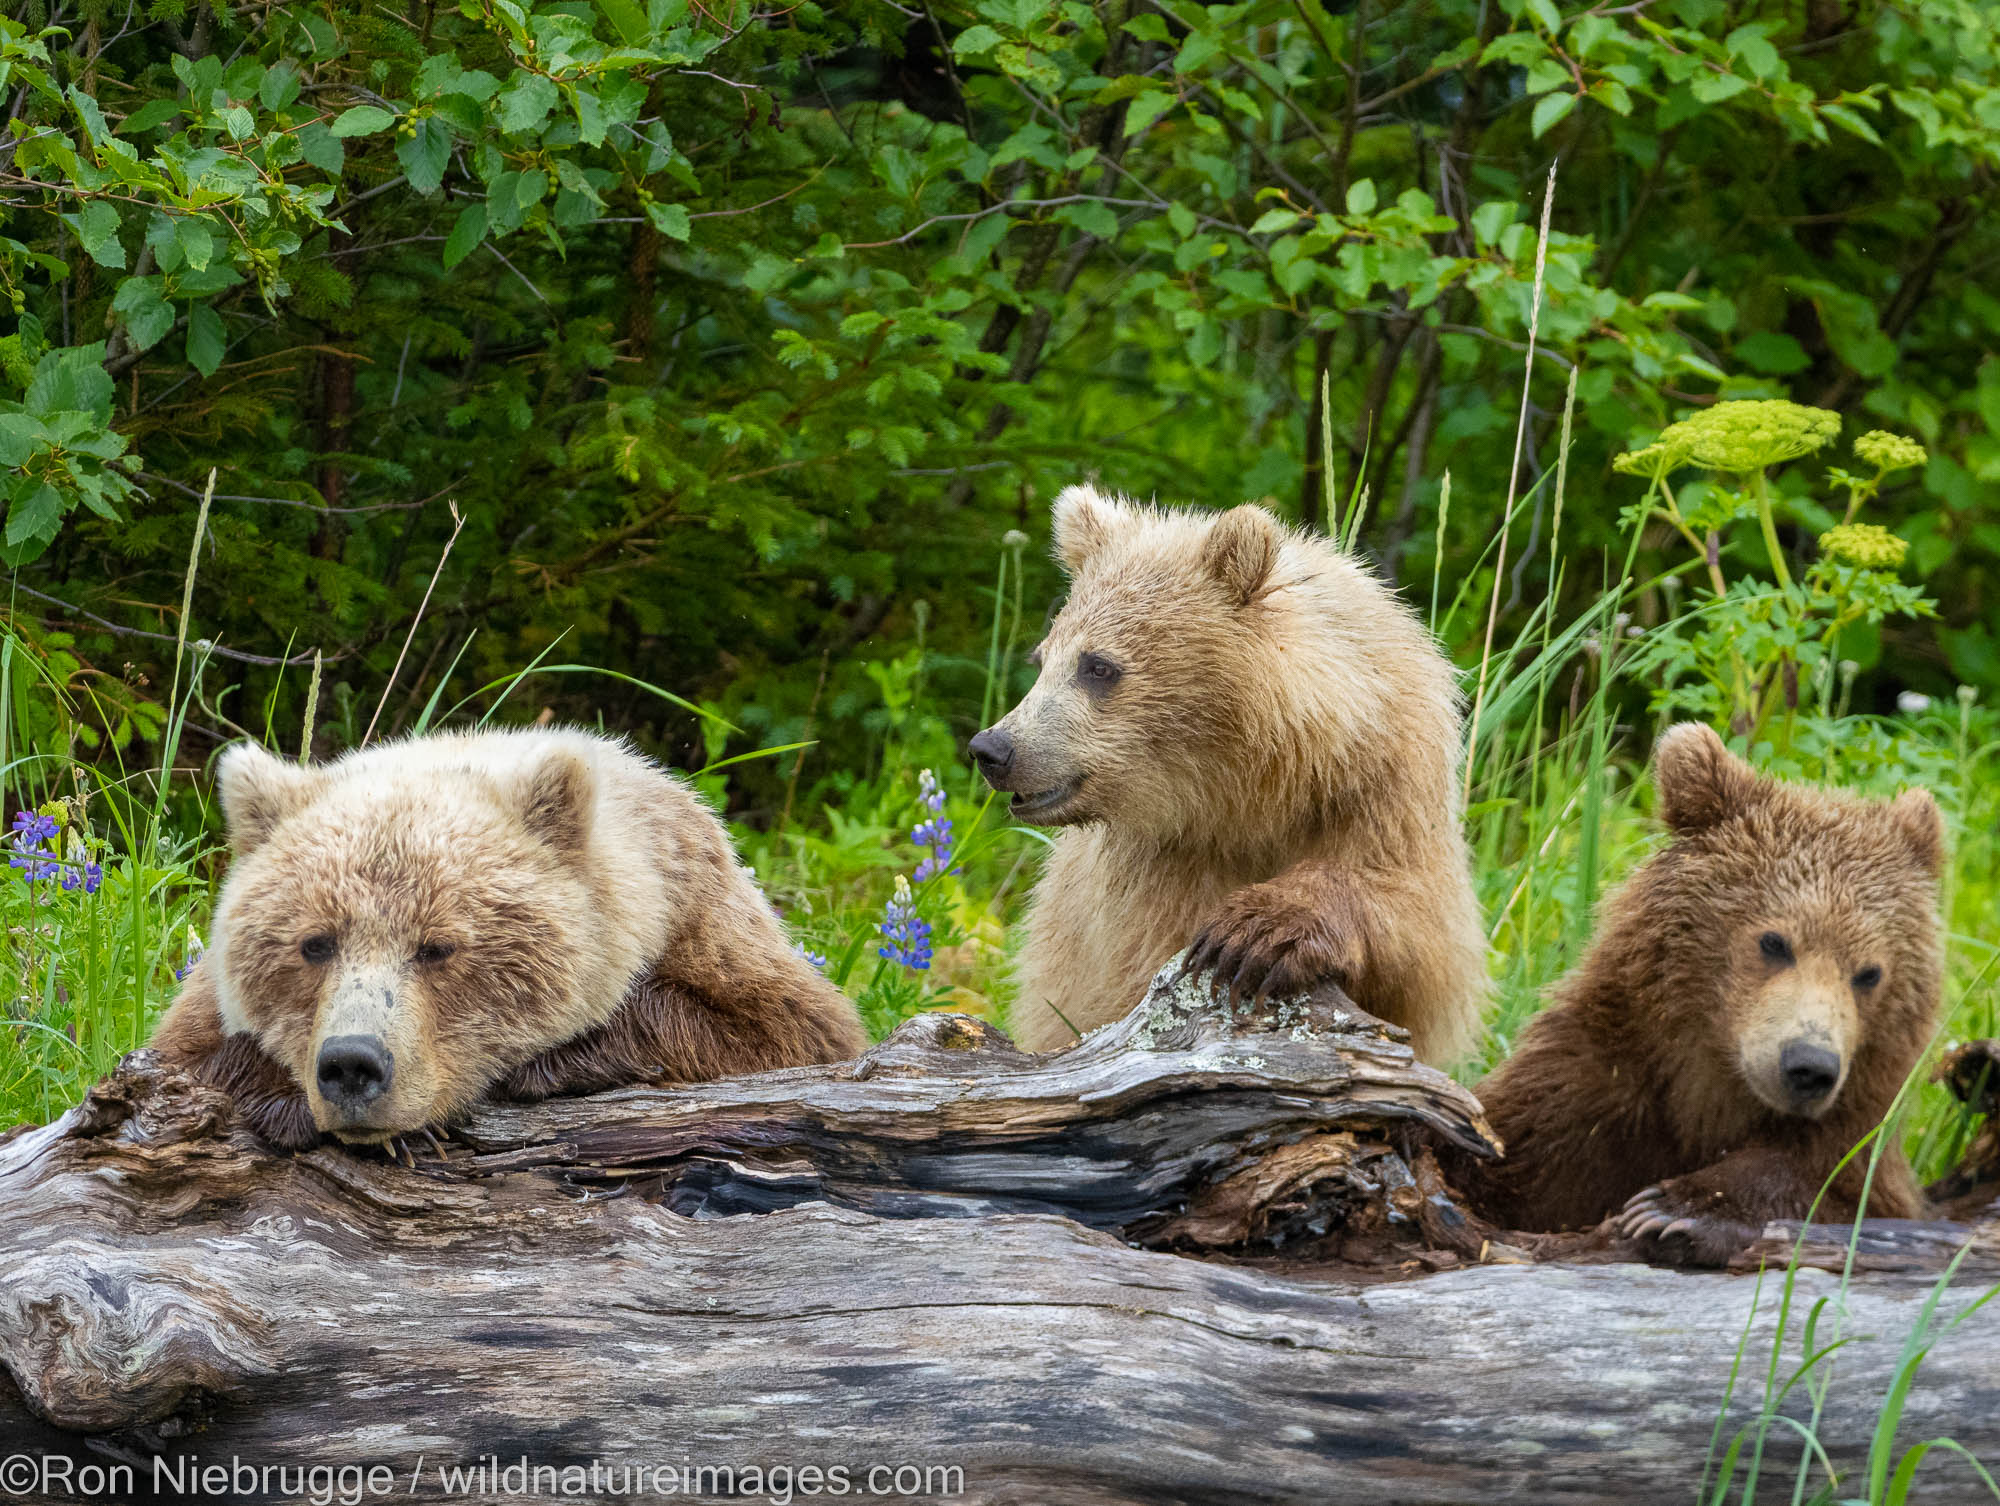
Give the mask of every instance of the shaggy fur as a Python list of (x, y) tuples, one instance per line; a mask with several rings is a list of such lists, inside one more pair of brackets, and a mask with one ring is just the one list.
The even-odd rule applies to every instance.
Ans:
[[(1703, 725), (1683, 723), (1664, 736), (1655, 757), (1659, 810), (1673, 840), (1606, 901), (1597, 939), (1514, 1052), (1477, 1090), (1507, 1155), (1490, 1170), (1462, 1163), (1453, 1169), (1482, 1213), (1502, 1226), (1531, 1230), (1582, 1228), (1619, 1213), (1618, 1229), (1659, 1259), (1719, 1265), (1773, 1219), (1802, 1218), (1841, 1158), (1880, 1120), (1932, 1034), (1939, 1014), (1940, 944), (1936, 911), (1944, 838), (1935, 802), (1921, 790), (1881, 803), (1760, 778)], [(1891, 1145), (1877, 1170), (1868, 1210), (1874, 1216), (1913, 1217), (1923, 1201), (1902, 1153)], [(1801, 1103), (1786, 1085), (1784, 1047), (1803, 1041), (1839, 1058), (1834, 1087), (1823, 1099)], [(1817, 1216), (1849, 1220), (1859, 1208), (1865, 1153), (1834, 1180)]]
[[(225, 755), (218, 780), (235, 858), (216, 911), (212, 944), (155, 1033), (154, 1046), (232, 1093), (251, 1127), (281, 1146), (307, 1146), (323, 1131), (363, 1142), (450, 1121), (484, 1095), (530, 1099), (638, 1082), (685, 1081), (846, 1058), (866, 1043), (853, 1005), (802, 958), (732, 851), (720, 823), (673, 778), (615, 742), (578, 731), (447, 734), (355, 753), (327, 767), (301, 768), (245, 744)], [(382, 1041), (394, 1064), (387, 1091), (359, 1112), (328, 1103), (315, 1072), (326, 1040), (359, 1033)]]
[(1454, 772), (1461, 734), (1455, 676), (1418, 619), (1369, 570), (1325, 540), (1288, 529), (1254, 505), (1220, 513), (1143, 508), (1076, 485), (1055, 500), (1055, 551), (1073, 584), (1039, 651), (1040, 678), (1023, 702), (975, 744), (1011, 749), (1008, 767), (984, 764), (1021, 819), (1062, 827), (1035, 891), (1017, 970), (1016, 1037), (1029, 1049), (1048, 1050), (1130, 1011), (1159, 967), (1192, 942), (1197, 960), (1244, 993), (1287, 994), (1337, 980), (1366, 1008), (1411, 1030), (1419, 1054), (1446, 1063), (1467, 1048), (1486, 996), (1485, 947), (1458, 817)]

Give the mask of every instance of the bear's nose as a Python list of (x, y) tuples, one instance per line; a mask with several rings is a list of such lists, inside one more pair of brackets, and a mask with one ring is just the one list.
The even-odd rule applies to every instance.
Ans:
[(379, 1037), (368, 1035), (347, 1035), (328, 1039), (322, 1046), (317, 1059), (316, 1073), (322, 1096), (335, 1108), (353, 1113), (383, 1095), (393, 1078), (393, 1057)]
[(1842, 1062), (1838, 1053), (1816, 1044), (1795, 1040), (1785, 1045), (1781, 1053), (1780, 1068), (1788, 1089), (1802, 1104), (1815, 1102), (1827, 1096), (1839, 1081)]
[(999, 779), (1005, 776), (1013, 761), (1015, 750), (1012, 737), (998, 726), (983, 730), (971, 739), (968, 750), (989, 783), (997, 784)]

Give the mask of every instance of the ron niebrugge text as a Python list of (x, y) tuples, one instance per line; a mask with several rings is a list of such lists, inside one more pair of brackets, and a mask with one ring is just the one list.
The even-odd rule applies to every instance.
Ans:
[(667, 1463), (592, 1460), (589, 1464), (543, 1465), (527, 1457), (484, 1456), (469, 1463), (440, 1464), (421, 1457), (409, 1467), (258, 1462), (233, 1456), (222, 1462), (193, 1456), (157, 1457), (149, 1465), (82, 1463), (66, 1456), (17, 1453), (0, 1462), (0, 1494), (79, 1499), (126, 1497), (140, 1489), (187, 1498), (261, 1498), (304, 1501), (313, 1506), (360, 1506), (369, 1500), (397, 1496), (545, 1499), (572, 1497), (725, 1497), (788, 1506), (796, 1500), (849, 1497), (923, 1500), (959, 1497), (967, 1489), (962, 1467), (901, 1463), (849, 1465), (732, 1465), (696, 1463), (689, 1457)]

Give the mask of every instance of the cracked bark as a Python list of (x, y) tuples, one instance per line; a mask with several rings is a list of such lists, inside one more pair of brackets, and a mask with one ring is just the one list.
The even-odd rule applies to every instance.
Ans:
[[(963, 1470), (961, 1501), (1626, 1502), (1677, 1494), (1696, 1478), (1758, 1283), (1615, 1264), (1474, 1264), (1481, 1235), (1435, 1181), (1428, 1145), (1486, 1143), (1474, 1100), (1332, 995), (1252, 1023), (1159, 990), (1127, 1020), (1054, 1057), (1025, 1057), (988, 1026), (956, 1015), (922, 1015), (855, 1064), (483, 1111), (456, 1133), (448, 1156), (407, 1166), (329, 1145), (300, 1156), (273, 1156), (235, 1127), (228, 1103), (139, 1053), (59, 1122), (0, 1140), (0, 1448), (151, 1469), (151, 1460), (384, 1466), (417, 1499), (449, 1495), (439, 1471), (490, 1456), (556, 1467), (844, 1468), (904, 1465)], [(1931, 1285), (1942, 1235), (1868, 1227), (1900, 1252), (1854, 1280), (1849, 1333), (1818, 1435), (1838, 1463), (1855, 1464)], [(1937, 1339), (1905, 1412), (1909, 1438), (1947, 1433), (1988, 1459), (2000, 1448), (2000, 1359), (1979, 1321), (1943, 1328), (1984, 1286), (1966, 1279), (1940, 1301)], [(1918, 1477), (1930, 1499), (1969, 1499), (1963, 1464), (1946, 1460)], [(1769, 1281), (1745, 1351), (1755, 1371), (1775, 1317)], [(1807, 1269), (1792, 1304), (1801, 1314), (1838, 1279)], [(1782, 1429), (1766, 1453), (1788, 1461), (1795, 1444)], [(569, 1499), (630, 1498), (587, 1483)]]

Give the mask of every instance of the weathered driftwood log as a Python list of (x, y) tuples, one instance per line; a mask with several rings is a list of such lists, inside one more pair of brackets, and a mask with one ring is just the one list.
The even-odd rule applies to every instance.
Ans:
[[(358, 1497), (763, 1498), (876, 1493), (1010, 1503), (1139, 1501), (1620, 1502), (1682, 1497), (1699, 1477), (1739, 1341), (1748, 1343), (1733, 1415), (1754, 1412), (1777, 1305), (1776, 1283), (1615, 1265), (1470, 1265), (1415, 1281), (1214, 1264), (1166, 1248), (1394, 1255), (1424, 1244), (1462, 1253), (1475, 1235), (1427, 1170), (1426, 1136), (1480, 1143), (1473, 1101), (1334, 1006), (1231, 1032), (1214, 1014), (1159, 995), (1128, 1021), (1055, 1058), (1025, 1058), (978, 1022), (938, 1015), (914, 1022), (856, 1065), (488, 1112), (463, 1129), (451, 1154), (410, 1167), (334, 1147), (275, 1157), (233, 1128), (225, 1101), (138, 1055), (60, 1122), (0, 1141), (0, 1368), (0, 1469), (0, 1494), (75, 1500), (77, 1482), (263, 1500), (309, 1495), (298, 1470), (347, 1468)], [(1931, 1278), (1877, 1273), (1849, 1291), (1847, 1333), (1819, 1436), (1841, 1465), (1859, 1460)], [(1951, 1329), (1977, 1290), (1962, 1284), (1938, 1303), (1935, 1343), (1905, 1415), (1909, 1438), (1948, 1433), (1987, 1458), (2000, 1455), (2000, 1355), (1980, 1316)], [(1937, 1499), (1963, 1499), (1970, 1472), (1937, 1455)], [(1836, 1278), (1807, 1270), (1793, 1298), (1793, 1325)], [(1793, 1434), (1781, 1428), (1769, 1453), (1795, 1458)]]

